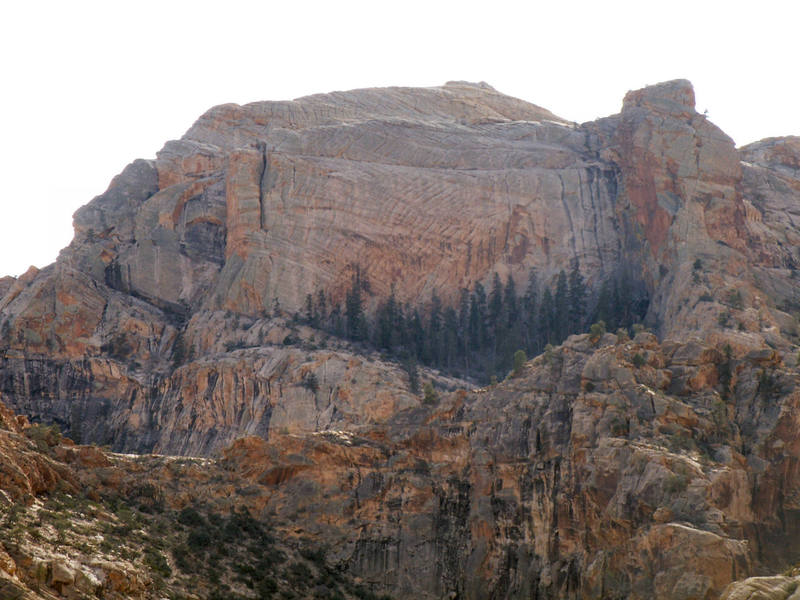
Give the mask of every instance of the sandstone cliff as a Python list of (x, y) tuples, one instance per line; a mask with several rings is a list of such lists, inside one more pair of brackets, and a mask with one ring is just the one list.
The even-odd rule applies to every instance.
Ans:
[[(269, 428), (252, 429), (259, 402), (273, 406), (298, 379), (296, 371), (276, 397), (261, 390), (275, 375), (252, 362), (259, 351), (250, 352), (237, 376), (238, 392), (228, 385), (222, 405), (233, 415), (249, 402), (246, 419), (235, 423), (218, 413), (211, 420), (230, 432), (210, 436), (193, 427), (194, 441), (169, 445), (181, 401), (178, 390), (198, 368), (174, 369), (187, 355), (202, 360), (235, 346), (281, 345), (283, 324), (266, 320), (277, 300), (286, 315), (301, 309), (306, 294), (324, 291), (333, 302), (340, 302), (356, 268), (370, 279), (372, 307), (394, 287), (400, 300), (424, 307), (433, 292), (453, 304), (461, 288), (510, 272), (522, 283), (532, 267), (544, 283), (576, 261), (595, 294), (602, 279), (625, 272), (651, 301), (647, 322), (664, 340), (706, 336), (744, 352), (769, 344), (787, 351), (796, 339), (799, 300), (794, 282), (797, 232), (793, 214), (798, 182), (796, 139), (770, 140), (737, 151), (728, 137), (696, 111), (690, 83), (678, 80), (627, 94), (620, 114), (578, 127), (538, 107), (504, 96), (485, 85), (451, 83), (441, 88), (370, 90), (315, 96), (291, 102), (216, 107), (200, 118), (181, 140), (167, 143), (155, 161), (135, 161), (113, 180), (109, 190), (75, 214), (75, 239), (54, 265), (2, 283), (3, 389), (11, 406), (66, 426), (89, 415), (109, 414), (109, 419), (88, 419), (95, 430), (82, 432), (83, 438), (124, 448), (197, 452), (222, 447), (241, 429), (266, 434)], [(348, 380), (335, 377), (320, 411), (340, 409), (337, 392)], [(291, 364), (305, 364), (307, 356), (288, 349)], [(404, 383), (394, 379), (392, 396), (403, 396)], [(260, 353), (283, 365), (271, 349)], [(211, 394), (221, 373), (214, 371)]]
[[(54, 265), (0, 281), (0, 390), (9, 406), (37, 421), (54, 422), (79, 441), (111, 445), (116, 450), (211, 456), (227, 447), (266, 496), (251, 508), (275, 513), (335, 549), (329, 559), (379, 589), (405, 597), (651, 597), (704, 598), (718, 594), (733, 580), (798, 563), (796, 396), (798, 216), (800, 146), (796, 138), (769, 139), (737, 150), (730, 138), (695, 110), (691, 84), (676, 80), (628, 93), (619, 114), (580, 125), (481, 85), (453, 82), (440, 88), (365, 90), (210, 109), (179, 141), (168, 142), (154, 161), (135, 161), (113, 180), (108, 190), (74, 214), (75, 238)], [(291, 320), (307, 295), (323, 291), (334, 304), (342, 301), (356, 271), (370, 281), (370, 311), (394, 289), (400, 301), (425, 308), (435, 293), (452, 306), (462, 289), (500, 274), (522, 281), (532, 267), (544, 284), (577, 263), (594, 300), (604, 279), (625, 275), (650, 303), (645, 322), (657, 336), (575, 338), (532, 363), (526, 376), (474, 393), (469, 383), (424, 371), (440, 388), (441, 405), (424, 404), (401, 367), (363, 346), (349, 344)], [(247, 434), (267, 441), (236, 442)]]

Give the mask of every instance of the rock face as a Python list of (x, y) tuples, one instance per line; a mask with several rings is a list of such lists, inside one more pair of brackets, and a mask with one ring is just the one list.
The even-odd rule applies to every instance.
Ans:
[[(262, 491), (252, 509), (274, 512), (336, 549), (332, 559), (376, 588), (404, 597), (610, 597), (707, 598), (720, 593), (731, 580), (779, 570), (800, 561), (796, 369), (800, 296), (796, 282), (800, 218), (800, 145), (797, 138), (770, 139), (736, 150), (731, 139), (696, 111), (690, 82), (678, 80), (627, 93), (620, 114), (578, 125), (480, 84), (452, 82), (440, 88), (359, 90), (278, 102), (217, 106), (202, 116), (181, 140), (168, 142), (154, 161), (134, 161), (74, 217), (75, 237), (54, 265), (0, 281), (0, 391), (10, 407), (36, 421), (57, 422), (71, 437), (128, 451), (211, 456), (226, 447), (228, 466)], [(510, 274), (520, 283), (533, 268), (545, 284), (577, 263), (595, 301), (602, 280), (625, 274), (650, 302), (645, 324), (655, 331), (628, 341), (611, 335), (575, 338), (530, 363), (527, 374), (488, 390), (468, 392), (470, 384), (423, 371), (444, 390), (440, 405), (422, 403), (400, 365), (292, 321), (308, 295), (320, 292), (340, 304), (356, 273), (369, 280), (368, 311), (394, 291), (399, 301), (425, 307), (434, 294), (454, 306), (462, 288)]]
[[(333, 432), (310, 439), (233, 446), (224, 459), (248, 466), (247, 477), (276, 489), (267, 506), (334, 544), (336, 556), (358, 575), (402, 597), (517, 598), (716, 598), (730, 582), (766, 567), (798, 560), (798, 521), (794, 498), (800, 481), (797, 477), (797, 372), (766, 357), (728, 358), (706, 345), (658, 344), (653, 335), (641, 334), (632, 342), (609, 335), (594, 342), (587, 336), (575, 336), (553, 354), (532, 361), (521, 376), (488, 389), (451, 394), (438, 405), (403, 412), (366, 438)], [(736, 374), (723, 401), (716, 380), (729, 370)], [(766, 365), (774, 379), (769, 390), (760, 381)], [(343, 519), (327, 518), (344, 510)]]

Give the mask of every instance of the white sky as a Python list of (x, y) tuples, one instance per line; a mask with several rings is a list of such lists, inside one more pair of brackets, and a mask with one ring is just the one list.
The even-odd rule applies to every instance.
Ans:
[(747, 2), (706, 0), (632, 1), (486, 1), (405, 0), (398, 2), (330, 0), (314, 3), (297, 0), (263, 1), (63, 1), (7, 0), (0, 10), (0, 274), (20, 274), (30, 265), (48, 265), (71, 238), (71, 213), (105, 189), (113, 176), (134, 158), (152, 158), (166, 140), (177, 138), (210, 106), (226, 102), (290, 99), (317, 92), (387, 85), (432, 86), (451, 80), (487, 81), (500, 91), (536, 103), (565, 118), (580, 122), (618, 112), (626, 90), (682, 76), (694, 82), (698, 107), (741, 145), (768, 136), (800, 134), (800, 80), (797, 76), (800, 5), (796, 0)]

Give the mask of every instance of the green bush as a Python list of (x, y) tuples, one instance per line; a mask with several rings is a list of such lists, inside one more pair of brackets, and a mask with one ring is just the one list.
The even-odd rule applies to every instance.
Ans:
[(546, 363), (552, 366), (554, 362), (555, 357), (554, 346), (549, 343), (545, 345), (543, 355)]
[(206, 549), (211, 543), (211, 537), (206, 529), (194, 529), (189, 534), (187, 538), (187, 543), (192, 550), (196, 548), (201, 549)]
[(593, 343), (597, 343), (602, 337), (606, 332), (606, 325), (604, 321), (600, 320), (590, 326), (589, 336)]
[(192, 527), (201, 527), (205, 525), (205, 521), (195, 508), (188, 506), (180, 511), (177, 518), (178, 522), (184, 525)]
[(640, 353), (636, 353), (632, 358), (632, 362), (633, 364), (637, 369), (642, 367), (646, 364), (646, 360), (644, 356)]
[(427, 405), (435, 405), (438, 401), (438, 395), (435, 390), (432, 383), (429, 381), (424, 385), (423, 390), (423, 403)]
[(35, 424), (28, 427), (25, 431), (25, 435), (35, 443), (39, 451), (45, 453), (49, 453), (50, 448), (54, 447), (60, 443), (61, 439), (61, 435), (59, 426), (55, 424), (53, 425)]

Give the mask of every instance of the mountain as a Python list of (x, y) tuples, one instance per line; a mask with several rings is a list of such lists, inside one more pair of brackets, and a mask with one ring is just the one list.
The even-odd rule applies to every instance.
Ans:
[[(620, 114), (580, 125), (480, 84), (453, 81), (437, 89), (387, 88), (317, 95), (293, 101), (218, 106), (205, 113), (180, 140), (167, 143), (154, 161), (135, 160), (74, 217), (75, 237), (52, 266), (0, 281), (0, 388), (3, 403), (36, 422), (56, 424), (74, 440), (126, 452), (187, 456), (220, 471), (218, 484), (181, 497), (160, 474), (148, 483), (174, 512), (191, 507), (212, 521), (240, 504), (275, 531), (285, 555), (308, 543), (321, 564), (365, 586), (362, 591), (402, 598), (710, 598), (747, 576), (779, 572), (800, 563), (798, 376), (800, 137), (769, 139), (741, 148), (695, 109), (692, 85), (681, 79), (627, 93)], [(543, 352), (498, 383), (475, 382), (476, 375), (503, 377), (503, 362), (525, 338), (523, 328), (552, 343), (525, 346)], [(408, 319), (388, 323), (394, 351), (377, 334), (390, 299)], [(425, 341), (417, 355), (401, 334), (414, 313)], [(117, 496), (93, 476), (81, 481), (104, 503)], [(452, 350), (470, 343), (468, 320), (476, 313), (480, 350)], [(552, 308), (512, 319), (535, 299), (543, 306), (552, 288)], [(409, 358), (420, 359), (419, 378), (432, 384), (420, 395)], [(480, 302), (479, 288), (489, 292), (486, 313), (462, 308)], [(338, 331), (332, 316), (339, 306), (347, 327)], [(126, 487), (121, 496), (135, 505), (142, 499)], [(181, 571), (174, 553), (165, 557), (173, 573)], [(329, 595), (363, 589), (328, 587)], [(788, 577), (769, 584), (788, 591)], [(749, 581), (727, 592), (745, 595)], [(162, 583), (174, 592), (178, 575)]]

